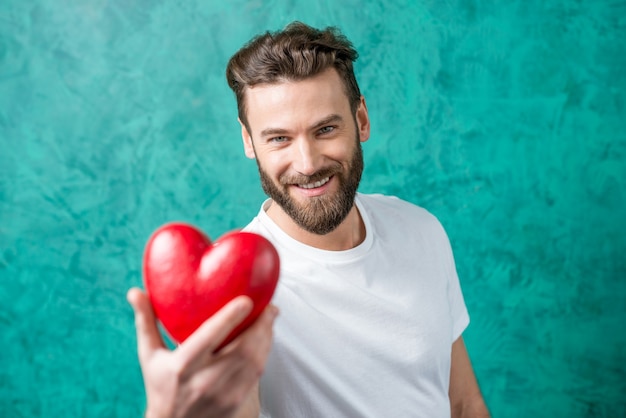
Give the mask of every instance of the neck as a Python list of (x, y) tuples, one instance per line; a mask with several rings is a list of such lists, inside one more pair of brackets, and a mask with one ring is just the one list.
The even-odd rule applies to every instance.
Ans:
[(305, 230), (295, 223), (277, 204), (272, 201), (269, 207), (266, 211), (269, 217), (288, 235), (302, 243), (319, 249), (331, 251), (338, 251), (347, 250), (356, 247), (364, 241), (366, 232), (364, 222), (355, 204), (349, 213), (339, 226), (328, 234), (322, 235), (315, 234)]

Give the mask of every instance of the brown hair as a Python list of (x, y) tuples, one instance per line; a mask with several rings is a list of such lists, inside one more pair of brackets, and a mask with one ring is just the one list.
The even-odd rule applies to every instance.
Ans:
[(239, 118), (250, 132), (246, 116), (245, 101), (245, 88), (259, 84), (302, 80), (320, 73), (328, 68), (333, 67), (339, 74), (344, 84), (345, 92), (348, 97), (353, 114), (356, 112), (361, 94), (354, 74), (353, 62), (359, 57), (351, 42), (335, 27), (328, 27), (321, 31), (300, 22), (293, 22), (280, 31), (272, 33), (269, 31), (254, 38), (229, 59), (226, 71), (227, 82), (236, 95)]

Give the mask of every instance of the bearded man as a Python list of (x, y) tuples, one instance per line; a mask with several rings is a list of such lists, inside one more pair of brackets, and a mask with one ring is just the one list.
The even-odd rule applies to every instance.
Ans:
[(129, 290), (128, 299), (135, 309), (139, 352), (148, 401), (146, 416), (287, 417), (489, 417), (461, 335), (469, 322), (449, 241), (439, 221), (426, 210), (397, 198), (357, 193), (364, 165), (361, 144), (370, 138), (370, 123), (366, 103), (359, 89), (352, 66), (358, 55), (350, 42), (335, 28), (318, 30), (297, 22), (278, 32), (259, 35), (230, 59), (225, 75), (236, 97), (245, 155), (257, 162), (263, 189), (269, 198), (245, 230), (263, 235), (274, 244), (281, 258), (280, 279), (272, 304), (252, 326), (217, 353), (213, 351), (250, 312), (252, 302), (244, 296), (233, 301), (206, 322), (176, 350), (170, 351), (163, 345), (146, 295), (137, 289)]

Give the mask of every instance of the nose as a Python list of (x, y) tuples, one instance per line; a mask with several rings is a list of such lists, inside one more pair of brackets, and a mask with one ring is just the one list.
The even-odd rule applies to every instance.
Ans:
[(304, 137), (298, 139), (295, 145), (292, 163), (292, 168), (297, 172), (303, 175), (310, 176), (319, 170), (322, 166), (322, 154), (319, 148), (320, 146), (319, 141), (313, 138)]

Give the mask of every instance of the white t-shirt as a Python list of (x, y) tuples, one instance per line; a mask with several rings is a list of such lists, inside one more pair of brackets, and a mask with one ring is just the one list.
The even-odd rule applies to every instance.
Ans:
[(367, 229), (365, 240), (357, 247), (344, 251), (325, 251), (305, 245), (287, 235), (265, 213), (267, 202), (245, 230), (262, 234), (276, 246), (281, 260), (280, 278), (273, 300), (280, 310), (274, 329), (274, 344), (260, 384), (262, 416), (276, 418), (323, 417), (450, 417), (449, 390), (451, 345), (461, 334), (469, 322), (448, 238), (438, 220), (426, 210), (394, 197), (357, 194), (355, 202)]

